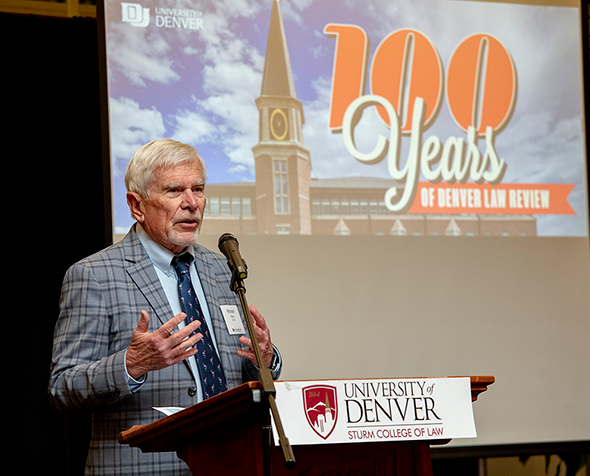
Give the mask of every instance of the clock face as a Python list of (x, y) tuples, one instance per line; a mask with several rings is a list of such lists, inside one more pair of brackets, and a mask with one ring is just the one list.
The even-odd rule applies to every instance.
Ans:
[(287, 116), (284, 110), (280, 109), (275, 109), (271, 111), (270, 120), (270, 129), (273, 139), (281, 141), (287, 138), (288, 130), (288, 125)]

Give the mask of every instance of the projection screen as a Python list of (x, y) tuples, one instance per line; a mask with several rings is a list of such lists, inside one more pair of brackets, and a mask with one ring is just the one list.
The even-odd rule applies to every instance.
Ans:
[(249, 268), (246, 298), (264, 314), (285, 362), (282, 379), (494, 375), (497, 381), (474, 405), (478, 438), (453, 441), (453, 445), (487, 445), (590, 440), (590, 356), (588, 208), (580, 5), (578, 1), (499, 2), (444, 0), (311, 1), (141, 0), (137, 3), (106, 0), (103, 8), (108, 74), (108, 110), (114, 240), (119, 240), (133, 224), (125, 200), (124, 171), (136, 148), (154, 139), (169, 138), (192, 144), (206, 161), (208, 202), (200, 243), (215, 251), (221, 233), (234, 233)]

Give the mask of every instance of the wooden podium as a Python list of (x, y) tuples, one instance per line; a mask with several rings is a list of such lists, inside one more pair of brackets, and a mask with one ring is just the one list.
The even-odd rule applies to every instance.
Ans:
[[(447, 444), (449, 440), (441, 441), (426, 440), (310, 445), (300, 445), (292, 447), (296, 462), (294, 469), (286, 469), (282, 451), (271, 439), (269, 408), (266, 399), (262, 398), (260, 382), (249, 382), (145, 426), (136, 426), (120, 434), (118, 442), (139, 448), (144, 452), (176, 452), (179, 458), (185, 461), (195, 476), (223, 476), (238, 475), (242, 476), (309, 475), (365, 475), (432, 476), (430, 444)], [(471, 377), (472, 402), (494, 382), (494, 377), (488, 376)]]

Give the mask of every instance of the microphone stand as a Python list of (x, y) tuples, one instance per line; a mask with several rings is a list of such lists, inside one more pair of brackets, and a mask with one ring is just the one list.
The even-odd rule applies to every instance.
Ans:
[[(284, 431), (276, 403), (275, 397), (276, 391), (270, 370), (265, 366), (260, 348), (245, 295), (246, 291), (243, 280), (237, 271), (232, 270), (232, 281), (229, 288), (239, 297), (252, 343), (252, 347), (257, 360), (262, 390), (269, 404), (278, 434), (279, 441), (285, 461), (286, 468), (290, 469), (295, 466), (295, 458), (292, 449)], [(267, 446), (265, 446), (265, 465), (266, 469), (265, 474), (270, 474), (268, 466), (269, 462)], [(271, 445), (271, 429), (270, 422), (267, 422), (266, 431), (268, 432), (267, 445)]]

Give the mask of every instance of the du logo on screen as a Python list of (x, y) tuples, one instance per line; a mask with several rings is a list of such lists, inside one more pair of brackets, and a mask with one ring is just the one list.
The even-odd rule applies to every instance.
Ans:
[(122, 21), (129, 23), (133, 26), (138, 27), (147, 27), (150, 21), (149, 8), (142, 7), (142, 5), (134, 3), (121, 3), (122, 11)]

